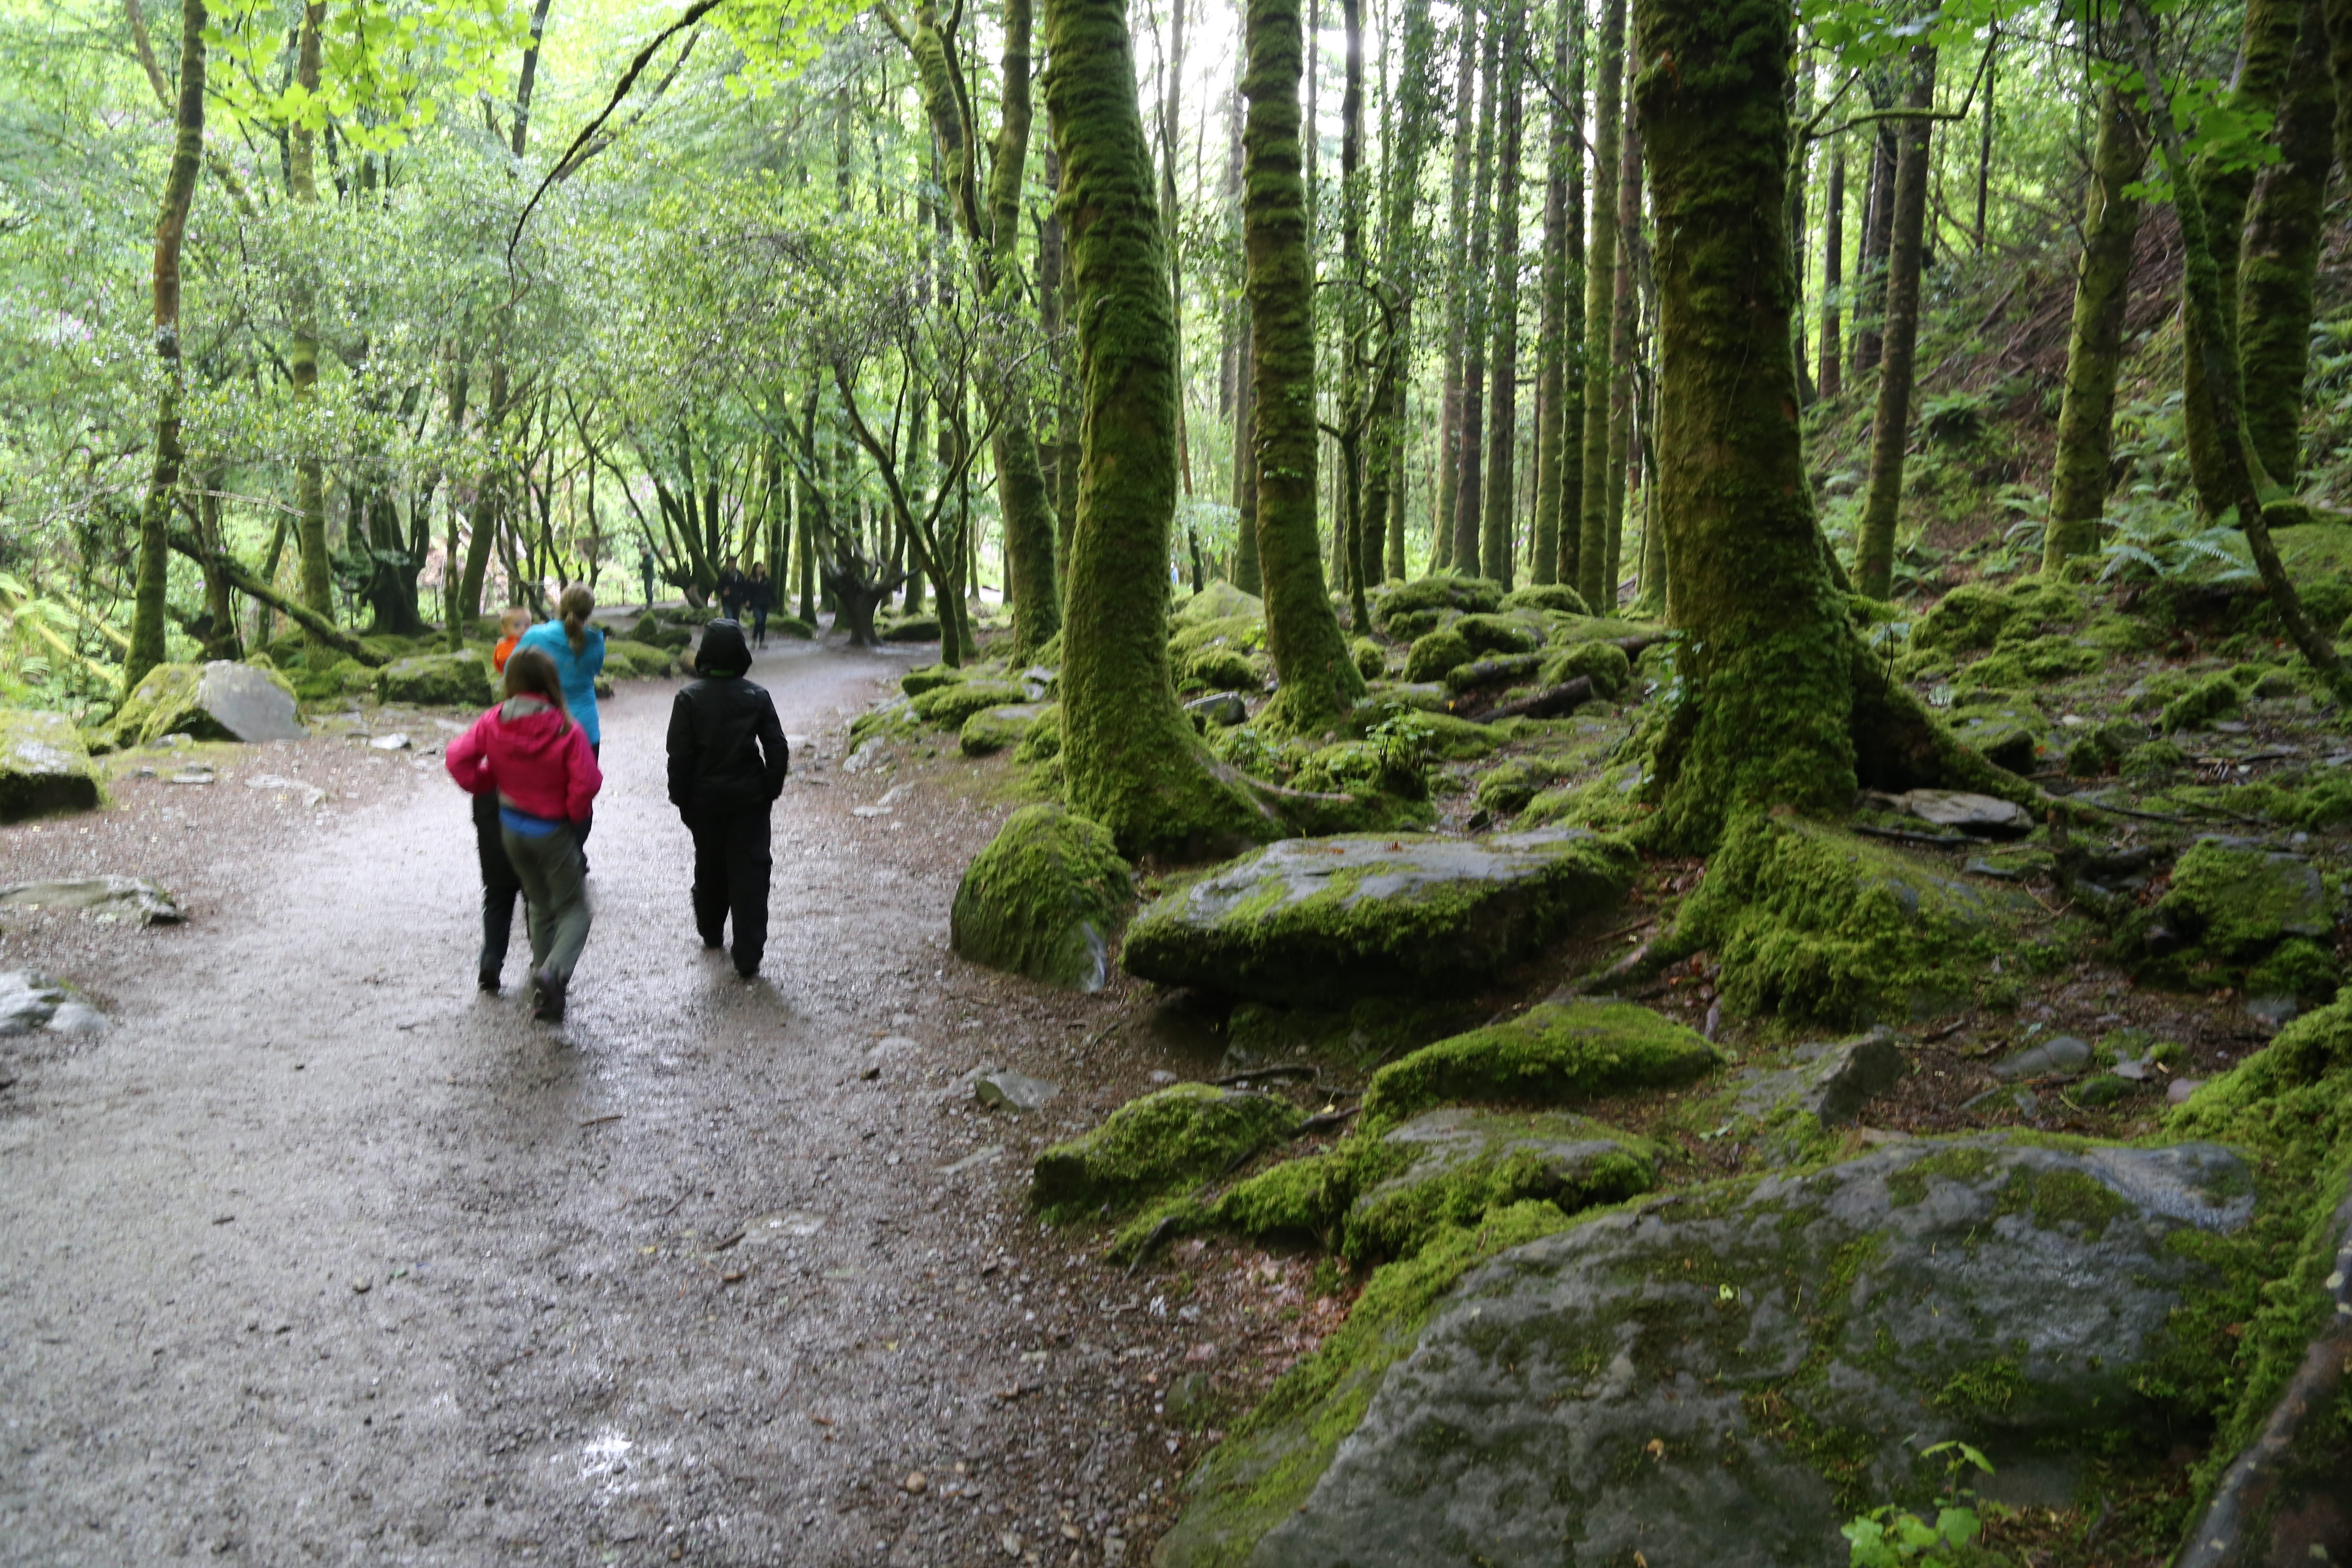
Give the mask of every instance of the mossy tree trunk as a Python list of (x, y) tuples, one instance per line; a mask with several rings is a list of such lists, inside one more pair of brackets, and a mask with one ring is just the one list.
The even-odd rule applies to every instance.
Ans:
[(1065, 622), (1062, 690), (1063, 753), (1072, 806), (1109, 828), (1124, 853), (1199, 853), (1234, 841), (1265, 838), (1277, 831), (1244, 792), (1213, 766), (1175, 700), (1166, 647), (1169, 550), (1176, 492), (1174, 328), (1151, 161), (1144, 134), (1125, 0), (1045, 0), (1046, 99), (1062, 173), (1057, 204), (1065, 226), (1070, 314), (1077, 328), (1083, 440)]
[(1498, 100), (1498, 141), (1493, 280), (1490, 293), (1493, 331), (1488, 448), (1486, 460), (1486, 487), (1483, 508), (1481, 559), (1484, 574), (1508, 588), (1513, 586), (1516, 551), (1514, 501), (1517, 480), (1516, 395), (1518, 358), (1518, 216), (1524, 114), (1521, 100), (1527, 29), (1525, 0), (1508, 0), (1503, 19)]
[(2275, 133), (2282, 162), (2263, 171), (2253, 192), (2240, 258), (2239, 300), (2240, 357), (2245, 391), (2245, 426), (2256, 457), (2271, 481), (2293, 489), (2300, 465), (2300, 429), (2326, 186), (2334, 157), (2332, 129), (2336, 109), (2322, 0), (2304, 0), (2297, 42), (2291, 61)]
[(1454, 570), (1475, 576), (1486, 574), (1488, 564), (1481, 560), (1487, 338), (1492, 320), (1492, 293), (1489, 268), (1494, 226), (1493, 194), (1502, 26), (1496, 22), (1487, 26), (1480, 70), (1480, 104), (1471, 172), (1473, 183), (1466, 271), (1464, 282), (1464, 339), (1452, 562)]
[(1917, 338), (1924, 231), (1933, 124), (1925, 115), (1934, 103), (1936, 49), (1931, 43), (1912, 49), (1912, 75), (1906, 103), (1916, 115), (1902, 121), (1894, 187), (1885, 322), (1867, 489), (1861, 522), (1855, 586), (1862, 595), (1883, 600), (1890, 595), (1895, 531), (1900, 508)]
[(1601, 598), (1588, 605), (1595, 615), (1611, 615), (1616, 612), (1631, 450), (1638, 319), (1634, 266), (1641, 212), (1641, 132), (1636, 117), (1627, 114), (1616, 199), (1618, 240), (1609, 351), (1612, 372), (1609, 413), (1607, 528)]
[[(2238, 364), (2239, 266), (2247, 212), (2257, 174), (2242, 146), (2215, 146), (2201, 152), (2191, 168), (2191, 187), (2197, 196), (2220, 292), (2221, 312), (2210, 327), (2221, 335), (2210, 345), (2202, 337), (2210, 325), (2199, 320), (2184, 292), (2182, 306), (2184, 443), (2200, 506), (2209, 516), (2219, 517), (2234, 504), (2230, 476), (2234, 467), (2220, 451), (2202, 381), (2217, 353)], [(2300, 27), (2303, 0), (2248, 0), (2244, 7), (2238, 73), (2224, 104), (2231, 117), (2274, 115), (2284, 95)], [(2254, 477), (2258, 491), (2263, 476), (2257, 469)]]
[(2133, 250), (2141, 217), (2141, 204), (2128, 193), (2146, 163), (2148, 142), (2140, 114), (2125, 96), (2111, 85), (2102, 93), (2074, 307), (2065, 378), (2053, 459), (2053, 494), (2045, 536), (2044, 570), (2055, 573), (2069, 557), (2092, 553), (2097, 547), (2097, 526), (2108, 490), (2114, 410)]
[[(1340, 168), (1342, 323), (1340, 413), (1342, 574), (1350, 603), (1351, 625), (1360, 631), (1370, 626), (1366, 585), (1378, 580), (1378, 559), (1367, 563), (1367, 512), (1373, 498), (1367, 494), (1366, 441), (1384, 385), (1367, 384), (1370, 318), (1365, 300), (1371, 283), (1364, 246), (1365, 184), (1361, 168), (1365, 145), (1363, 34), (1363, 0), (1341, 0), (1344, 75)], [(1376, 489), (1379, 504), (1385, 509), (1385, 490)]]
[(1381, 384), (1375, 388), (1367, 459), (1372, 479), (1368, 483), (1365, 573), (1373, 579), (1405, 576), (1402, 504), (1405, 478), (1405, 393), (1413, 331), (1411, 299), (1423, 242), (1418, 214), (1422, 168), (1427, 152), (1435, 106), (1434, 58), (1435, 35), (1427, 0), (1407, 0), (1402, 11), (1400, 62), (1385, 145), (1383, 293), (1391, 307), (1388, 335), (1381, 361)]
[(1578, 156), (1578, 104), (1581, 84), (1570, 85), (1571, 50), (1582, 20), (1580, 0), (1561, 0), (1554, 31), (1552, 70), (1556, 92), (1552, 101), (1547, 161), (1541, 307), (1537, 359), (1537, 472), (1530, 581), (1540, 585), (1560, 581), (1561, 517), (1569, 449), (1564, 395), (1567, 388), (1570, 268), (1568, 194), (1570, 163)]
[[(1897, 163), (1897, 133), (1892, 121), (1880, 121), (1872, 138), (1865, 194), (1861, 252), (1855, 271), (1856, 297), (1854, 312), (1853, 372), (1858, 377), (1877, 369), (1882, 355), (1886, 273), (1892, 241), (1893, 193)], [(1875, 108), (1890, 107), (1882, 89), (1874, 82), (1871, 97)]]
[(1607, 563), (1611, 361), (1618, 235), (1616, 205), (1604, 195), (1621, 163), (1626, 16), (1625, 0), (1605, 0), (1596, 67), (1599, 76), (1596, 98), (1591, 233), (1587, 257), (1581, 482), (1575, 586), (1595, 612), (1601, 610)]
[(1233, 500), (1238, 516), (1234, 584), (1247, 594), (1263, 595), (1264, 585), (1257, 531), (1258, 501), (1254, 360), (1254, 331), (1246, 298), (1239, 305), (1240, 321), (1237, 342), (1238, 370), (1234, 406)]
[[(297, 537), (303, 603), (316, 614), (333, 616), (332, 576), (326, 534), (323, 465), (314, 452), (307, 452), (296, 460)], [(319, 350), (314, 283), (306, 276), (298, 278), (293, 292), (293, 329), (286, 359), (298, 412), (315, 405)], [(299, 121), (289, 132), (287, 164), (289, 199), (298, 206), (315, 206), (319, 200), (315, 174), (315, 133)], [(325, 0), (305, 5), (299, 28), (294, 84), (315, 95), (320, 81), (320, 30), (326, 9)], [(307, 447), (316, 440), (307, 433), (300, 438)]]
[(207, 19), (205, 0), (183, 0), (180, 85), (174, 110), (174, 143), (154, 232), (152, 293), (154, 346), (163, 371), (158, 399), (154, 456), (140, 518), (132, 625), (123, 673), (126, 698), (152, 668), (166, 661), (167, 595), (171, 524), (184, 458), (179, 406), (182, 374), (180, 341), (181, 264), (185, 231), (203, 159), (206, 79), (205, 32)]
[[(2339, 702), (2352, 702), (2352, 677), (2336, 655), (2329, 636), (2312, 626), (2280, 558), (2261, 510), (2252, 456), (2242, 432), (2240, 366), (2221, 324), (2228, 304), (2203, 205), (2193, 195), (2175, 202), (2184, 247), (2184, 307), (2201, 322), (2197, 339), (2204, 361), (2199, 383), (2225, 506), (2236, 506), (2250, 552), (2276, 612), (2296, 647), (2329, 684)], [(2140, 0), (2124, 0), (2121, 15), (2124, 31), (2145, 87), (2150, 128), (2174, 193), (2194, 192), (2189, 163), (2172, 116), (2155, 48), (2154, 31)]]
[(1840, 395), (1843, 364), (1842, 327), (1842, 301), (1845, 168), (1843, 138), (1840, 135), (1832, 150), (1823, 215), (1823, 282), (1822, 331), (1818, 360), (1817, 388), (1820, 397), (1832, 400)]
[[(1442, 374), (1436, 482), (1433, 506), (1433, 544), (1430, 569), (1433, 573), (1452, 566), (1454, 549), (1454, 510), (1459, 490), (1460, 423), (1466, 305), (1465, 279), (1458, 268), (1444, 268), (1444, 355)], [(1456, 27), (1456, 62), (1447, 257), (1463, 256), (1469, 242), (1469, 199), (1475, 100), (1478, 6), (1471, 5), (1459, 8)]]
[(1318, 426), (1316, 406), (1315, 300), (1301, 154), (1299, 89), (1304, 47), (1297, 0), (1251, 0), (1245, 14), (1244, 92), (1248, 103), (1244, 139), (1244, 237), (1246, 291), (1251, 310), (1260, 567), (1264, 576), (1267, 643), (1281, 683), (1275, 705), (1279, 723), (1301, 732), (1319, 732), (1347, 710), (1364, 689), (1328, 596), (1318, 527)]

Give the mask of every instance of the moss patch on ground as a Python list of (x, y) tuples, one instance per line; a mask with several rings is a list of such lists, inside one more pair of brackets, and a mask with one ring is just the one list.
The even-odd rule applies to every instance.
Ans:
[(1229, 1172), (1266, 1146), (1288, 1136), (1304, 1118), (1288, 1101), (1268, 1096), (1233, 1092), (1201, 1084), (1182, 1084), (1129, 1101), (1092, 1131), (1039, 1153), (1033, 1171), (1031, 1202), (1050, 1220), (1064, 1222), (1099, 1215), (1116, 1216), (1180, 1186), (1208, 1180)]
[(1385, 1131), (1428, 1107), (1454, 1101), (1548, 1105), (1575, 1102), (1618, 1092), (1688, 1084), (1723, 1063), (1725, 1058), (1700, 1035), (1636, 1005), (1603, 1002), (1542, 1003), (1521, 1016), (1427, 1047), (1376, 1073), (1365, 1093), (1361, 1116), (1367, 1132)]

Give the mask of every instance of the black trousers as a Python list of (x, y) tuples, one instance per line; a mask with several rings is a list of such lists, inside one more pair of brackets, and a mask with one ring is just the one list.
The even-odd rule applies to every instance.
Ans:
[(762, 805), (729, 811), (695, 811), (685, 815), (694, 845), (693, 908), (697, 930), (707, 945), (719, 945), (731, 914), (734, 938), (731, 953), (737, 971), (749, 977), (759, 970), (766, 942), (772, 868), (770, 806)]
[(509, 944), (516, 900), (522, 895), (521, 885), (504, 849), (498, 805), (494, 793), (472, 796), (472, 812), (482, 885), (483, 941), (478, 964), (478, 974), (493, 980), (499, 974)]

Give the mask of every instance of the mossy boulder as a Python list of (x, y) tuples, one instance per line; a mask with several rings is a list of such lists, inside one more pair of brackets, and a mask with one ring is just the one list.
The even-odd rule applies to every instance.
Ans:
[(1425, 1001), (1384, 997), (1358, 1001), (1349, 1005), (1295, 1007), (1245, 1001), (1235, 1005), (1225, 1025), (1226, 1063), (1237, 1068), (1309, 1058), (1357, 1072), (1368, 1072), (1388, 1060), (1473, 1026), (1480, 1016), (1475, 1005), (1457, 997)]
[(1927, 1508), (1943, 1475), (1919, 1450), (1955, 1437), (1984, 1450), (2005, 1484), (2082, 1501), (2133, 1484), (2079, 1462), (2085, 1453), (2162, 1459), (2174, 1433), (2210, 1413), (2233, 1358), (2214, 1305), (2235, 1293), (2225, 1258), (2254, 1214), (2252, 1171), (2216, 1144), (2073, 1149), (1980, 1140), (1899, 1143), (1804, 1176), (1736, 1181), (1573, 1221), (1536, 1204), (1492, 1213), (1475, 1228), (1440, 1227), (1418, 1254), (1375, 1274), (1342, 1330), (1285, 1378), (1188, 1482), (1188, 1507), (1154, 1559), (1164, 1568), (1247, 1563), (1323, 1568), (1370, 1563), (1610, 1563), (1634, 1560), (1748, 1568), (1846, 1561), (1840, 1526), (1864, 1508), (1890, 1500)]
[(1503, 610), (1531, 610), (1548, 614), (1590, 616), (1590, 607), (1576, 588), (1563, 584), (1524, 585), (1507, 594), (1499, 602)]
[(2295, 944), (2269, 977), (2269, 994), (2324, 997), (2333, 994), (2336, 965), (2318, 942), (2333, 939), (2336, 905), (2315, 863), (2301, 857), (2210, 838), (2193, 843), (2176, 861), (2168, 890), (2154, 904), (2126, 916), (2126, 947), (2137, 957), (2142, 979), (2199, 989), (2248, 984), (2247, 971)]
[(1358, 671), (1367, 681), (1379, 679), (1386, 669), (1386, 655), (1384, 650), (1369, 637), (1358, 637), (1349, 643), (1350, 658)]
[(1558, 753), (1534, 753), (1509, 758), (1479, 776), (1475, 793), (1481, 806), (1498, 816), (1512, 816), (1525, 809), (1535, 795), (1570, 776), (1577, 759)]
[(1045, 763), (1058, 757), (1061, 750), (1062, 731), (1060, 710), (1058, 702), (1040, 706), (1036, 718), (1015, 748), (1015, 761), (1026, 763)]
[(1580, 677), (1589, 678), (1597, 697), (1609, 700), (1621, 694), (1632, 679), (1632, 663), (1625, 652), (1612, 642), (1585, 640), (1568, 644), (1545, 655), (1540, 665), (1539, 682), (1549, 688)]
[(814, 640), (816, 635), (816, 628), (796, 616), (789, 615), (772, 615), (767, 624), (767, 629), (771, 637), (783, 637), (804, 641)]
[(205, 664), (166, 664), (150, 670), (103, 730), (90, 740), (90, 750), (97, 753), (140, 744), (151, 744), (168, 734), (185, 733), (195, 739), (253, 742), (300, 737), (306, 732), (297, 712), (295, 686), (275, 668), (227, 661)]
[(881, 641), (889, 644), (914, 644), (936, 642), (941, 639), (940, 623), (936, 616), (920, 615), (895, 619), (877, 627)]
[(1034, 704), (1005, 705), (982, 710), (966, 719), (959, 732), (959, 749), (966, 757), (984, 757), (1017, 746), (1038, 719), (1041, 709)]
[(88, 751), (71, 721), (60, 713), (0, 708), (0, 822), (14, 822), (51, 813), (95, 809), (102, 798)]
[(380, 700), (423, 706), (478, 708), (494, 700), (494, 679), (488, 660), (478, 652), (466, 651), (417, 656), (395, 661), (377, 671), (376, 691)]
[(1431, 1045), (1380, 1070), (1366, 1089), (1361, 1112), (1364, 1128), (1377, 1132), (1426, 1108), (1453, 1101), (1549, 1105), (1690, 1083), (1725, 1062), (1721, 1053), (1696, 1031), (1633, 1004), (1579, 1000), (1540, 1004), (1521, 1016)]
[(1558, 1112), (1513, 1113), (1454, 1107), (1426, 1112), (1386, 1132), (1380, 1141), (1397, 1170), (1356, 1196), (1346, 1215), (1343, 1251), (1352, 1259), (1410, 1256), (1442, 1227), (1475, 1226), (1488, 1214), (1527, 1201), (1544, 1201), (1566, 1214), (1643, 1194), (1656, 1184), (1662, 1152), (1649, 1142), (1583, 1117)]
[(1954, 739), (1997, 766), (2021, 775), (2035, 772), (2036, 759), (2048, 733), (2047, 721), (2028, 703), (1995, 699), (1992, 705), (1979, 703), (1955, 710), (1951, 725)]
[(1448, 629), (1465, 639), (1475, 657), (1532, 653), (1545, 645), (1540, 622), (1532, 618), (1499, 614), (1465, 615)]
[(2027, 641), (2086, 620), (2090, 610), (2078, 588), (2030, 577), (2006, 587), (1987, 584), (1969, 584), (1954, 588), (1914, 625), (1910, 638), (1913, 647), (1962, 653), (1993, 648), (1998, 643)]
[(624, 679), (646, 679), (669, 675), (675, 670), (675, 657), (671, 652), (652, 643), (633, 638), (607, 638), (605, 644), (605, 669)]
[(1409, 649), (1405, 671), (1407, 682), (1443, 681), (1453, 668), (1468, 663), (1475, 657), (1471, 644), (1459, 631), (1449, 628), (1431, 632), (1416, 639)]
[(1030, 805), (1016, 811), (965, 870), (951, 908), (950, 940), (953, 952), (971, 962), (1082, 991), (1099, 991), (1107, 979), (1108, 944), (1133, 898), (1131, 871), (1103, 826), (1055, 805)]
[(1181, 1084), (1124, 1104), (1101, 1125), (1075, 1140), (1045, 1149), (1034, 1163), (1031, 1202), (1050, 1219), (1067, 1221), (1107, 1214), (1115, 1216), (1172, 1190), (1221, 1176), (1260, 1151), (1289, 1137), (1304, 1118), (1288, 1101), (1271, 1096), (1231, 1091), (1202, 1084)]
[(2228, 673), (2217, 673), (2203, 679), (2163, 706), (2158, 727), (2166, 733), (2187, 730), (2201, 730), (2241, 707), (2244, 694)]
[(1130, 929), (1121, 963), (1139, 977), (1288, 1005), (1345, 1005), (1367, 994), (1457, 994), (1475, 989), (1561, 933), (1578, 918), (1615, 908), (1634, 873), (1636, 858), (1626, 845), (1571, 827), (1464, 840), (1420, 835), (1356, 835), (1283, 841), (1213, 869), (1149, 905)]
[(1220, 579), (1208, 584), (1202, 592), (1191, 595), (1171, 606), (1170, 616), (1171, 626), (1189, 626), (1214, 621), (1229, 621), (1236, 618), (1264, 620), (1264, 601)]
[(1357, 741), (1343, 741), (1318, 749), (1307, 756), (1293, 773), (1292, 786), (1299, 790), (1361, 795), (1390, 795), (1409, 801), (1426, 800), (1430, 790), (1426, 773), (1412, 761), (1406, 748)]
[(1486, 656), (1452, 668), (1445, 673), (1444, 680), (1449, 691), (1458, 694), (1474, 689), (1505, 687), (1533, 681), (1545, 660), (1534, 652)]
[(943, 687), (961, 682), (969, 679), (969, 672), (961, 668), (933, 663), (908, 670), (900, 677), (901, 690), (908, 697), (918, 697)]
[(975, 714), (995, 707), (1024, 704), (1027, 692), (1021, 684), (998, 679), (974, 678), (935, 688), (909, 700), (911, 710), (918, 717), (940, 727), (958, 731)]
[(628, 638), (646, 645), (657, 645), (664, 630), (663, 622), (649, 609), (636, 619), (627, 634)]
[(2105, 665), (2108, 656), (2095, 645), (2063, 635), (2049, 635), (2017, 643), (2000, 646), (1990, 654), (1958, 671), (1955, 683), (2000, 690), (2032, 690), (2045, 685), (2096, 672)]
[(1487, 579), (1438, 575), (1386, 586), (1370, 607), (1375, 626), (1388, 635), (1399, 636), (1396, 624), (1402, 617), (1427, 612), (1487, 613), (1500, 607), (1504, 592), (1499, 584)]
[(1191, 656), (1181, 667), (1181, 684), (1186, 690), (1247, 691), (1263, 691), (1270, 673), (1270, 663), (1261, 656), (1255, 656), (1226, 646), (1203, 648)]

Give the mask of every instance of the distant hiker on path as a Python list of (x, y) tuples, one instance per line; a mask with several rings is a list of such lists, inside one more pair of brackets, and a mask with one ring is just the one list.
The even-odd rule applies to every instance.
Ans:
[[(478, 984), (483, 992), (496, 995), (500, 989), (502, 966), (509, 945), (515, 900), (523, 894), (522, 885), (506, 854), (495, 792), (472, 795), (472, 815), (482, 887), (483, 944), (478, 958)], [(510, 605), (500, 616), (501, 637), (493, 648), (493, 665), (501, 677), (522, 633), (532, 624), (529, 610)]]
[(572, 721), (554, 662), (537, 647), (523, 646), (509, 656), (503, 679), (504, 701), (487, 711), (446, 750), (445, 766), (459, 785), (474, 795), (495, 794), (504, 849), (527, 899), (537, 1018), (552, 1023), (562, 1020), (568, 986), (592, 926), (580, 841), (603, 778), (583, 727)]
[(722, 618), (706, 626), (696, 663), (701, 677), (680, 690), (675, 700), (667, 740), (668, 795), (693, 838), (692, 906), (697, 928), (707, 949), (721, 948), (730, 915), (733, 919), (732, 961), (739, 974), (750, 981), (759, 971), (765, 944), (772, 865), (771, 807), (782, 791), (789, 763), (786, 742), (772, 699), (764, 688), (742, 679), (751, 661), (740, 625)]
[(740, 556), (730, 560), (718, 575), (717, 594), (724, 617), (739, 623), (749, 591), (750, 580), (742, 570)]
[(765, 648), (767, 622), (775, 604), (774, 586), (764, 561), (753, 564), (747, 586), (746, 605), (752, 617), (752, 646), (757, 648)]
[[(584, 733), (590, 752), (601, 763), (601, 731), (594, 680), (606, 661), (604, 632), (589, 623), (596, 605), (593, 594), (583, 584), (574, 584), (563, 590), (559, 600), (559, 620), (536, 625), (523, 635), (519, 647), (536, 649), (547, 655), (559, 677), (564, 705), (571, 718)], [(584, 846), (593, 824), (591, 819), (579, 824), (578, 839), (584, 854)]]

